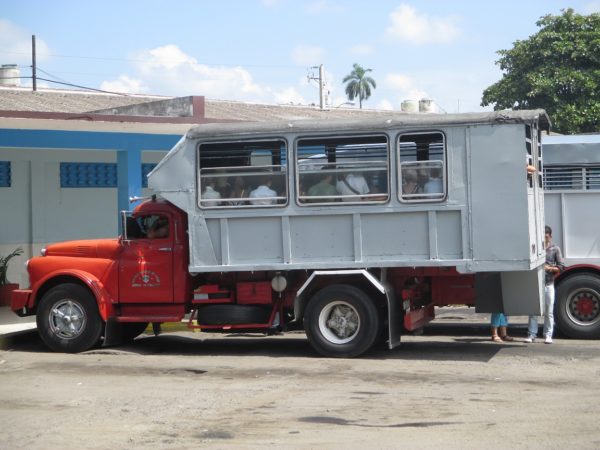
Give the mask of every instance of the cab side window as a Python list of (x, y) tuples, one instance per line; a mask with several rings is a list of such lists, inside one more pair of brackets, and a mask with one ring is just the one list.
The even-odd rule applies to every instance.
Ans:
[(126, 222), (126, 235), (127, 239), (163, 239), (169, 237), (169, 222), (167, 216), (157, 215), (148, 215), (135, 217), (128, 216)]

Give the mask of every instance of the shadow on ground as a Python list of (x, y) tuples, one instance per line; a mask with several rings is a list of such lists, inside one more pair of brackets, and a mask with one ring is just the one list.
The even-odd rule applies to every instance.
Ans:
[[(295, 332), (280, 336), (269, 337), (259, 334), (231, 335), (213, 335), (207, 338), (205, 334), (186, 332), (164, 333), (158, 336), (144, 334), (132, 342), (118, 346), (95, 348), (83, 354), (98, 354), (121, 355), (136, 354), (143, 355), (226, 356), (232, 357), (251, 356), (315, 358), (320, 357), (310, 346), (303, 333)], [(432, 340), (432, 330), (427, 330), (425, 338), (415, 337), (407, 338), (400, 346), (390, 351), (382, 343), (360, 358), (379, 360), (391, 360), (472, 361), (487, 362), (501, 350), (512, 346), (508, 344), (495, 344), (490, 342), (488, 336), (473, 332), (467, 335), (464, 328), (460, 333), (454, 328), (456, 338)], [(10, 351), (50, 353), (34, 330), (3, 337), (0, 341), (0, 349)]]

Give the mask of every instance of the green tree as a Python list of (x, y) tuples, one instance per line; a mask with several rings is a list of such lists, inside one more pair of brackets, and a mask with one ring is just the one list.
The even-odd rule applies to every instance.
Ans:
[(365, 69), (357, 63), (354, 63), (352, 72), (343, 79), (343, 83), (347, 83), (345, 90), (349, 100), (352, 101), (356, 98), (358, 98), (360, 107), (362, 110), (362, 101), (368, 99), (371, 95), (371, 86), (374, 90), (376, 87), (376, 83), (374, 79), (367, 75), (367, 73), (372, 71), (372, 69)]
[(576, 13), (571, 9), (565, 9), (559, 16), (546, 15), (536, 23), (540, 30), (525, 40), (515, 41), (513, 49), (497, 51), (501, 58), (496, 62), (503, 72), (502, 79), (489, 87), (483, 93), (481, 106), (494, 105), (494, 109), (525, 109), (544, 108), (551, 117), (555, 130), (561, 133), (573, 133), (600, 131), (600, 14), (581, 15)]

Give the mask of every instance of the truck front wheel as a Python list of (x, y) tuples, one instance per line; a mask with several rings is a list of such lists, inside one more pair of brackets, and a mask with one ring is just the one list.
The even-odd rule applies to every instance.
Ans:
[(87, 350), (98, 344), (102, 331), (102, 322), (95, 299), (89, 290), (79, 284), (67, 283), (52, 288), (43, 296), (38, 307), (36, 319), (38, 331), (44, 343), (54, 351), (75, 353)]
[(575, 274), (565, 279), (557, 286), (555, 304), (555, 316), (558, 327), (566, 336), (577, 339), (595, 339), (600, 338), (600, 276), (592, 274)]
[(353, 286), (340, 284), (328, 286), (321, 290), (307, 303), (304, 319), (304, 327), (311, 346), (320, 354), (330, 357), (355, 357), (365, 352), (371, 348), (379, 334), (380, 322), (378, 311), (373, 301), (361, 290)]

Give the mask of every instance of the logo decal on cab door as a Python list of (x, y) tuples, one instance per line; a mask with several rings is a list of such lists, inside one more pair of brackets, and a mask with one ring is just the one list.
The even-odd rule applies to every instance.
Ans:
[(160, 278), (155, 272), (151, 271), (144, 271), (142, 272), (136, 273), (133, 277), (131, 281), (131, 286), (134, 287), (160, 287)]

